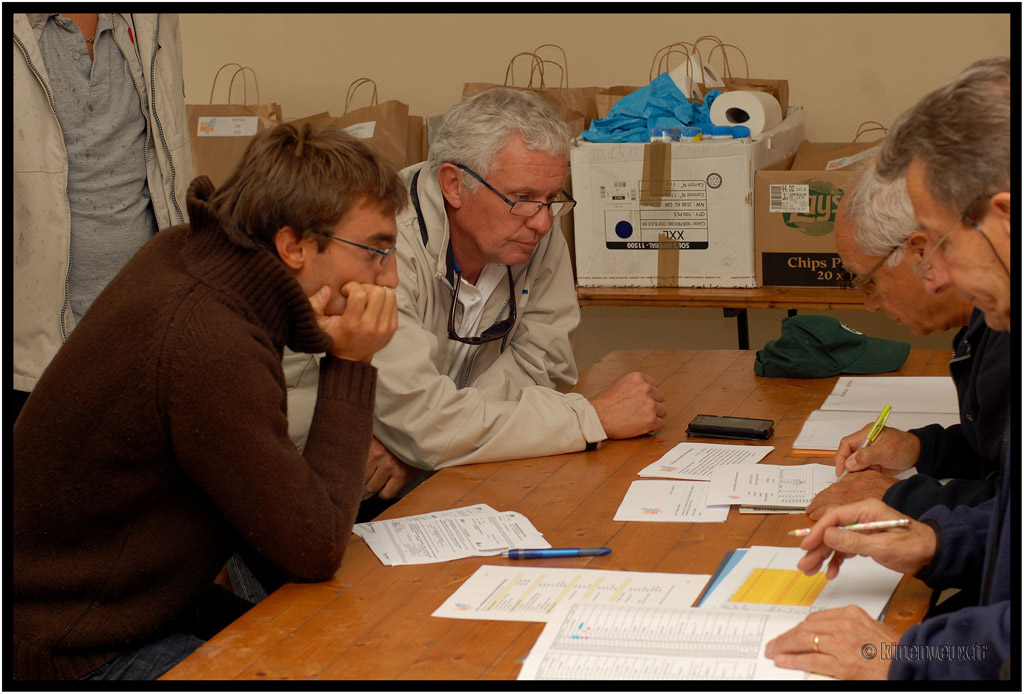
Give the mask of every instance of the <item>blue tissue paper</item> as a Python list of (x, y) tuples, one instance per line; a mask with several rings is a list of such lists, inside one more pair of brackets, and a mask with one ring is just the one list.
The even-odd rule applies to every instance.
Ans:
[(622, 98), (611, 108), (607, 117), (593, 120), (589, 129), (582, 132), (582, 137), (588, 142), (647, 142), (650, 138), (650, 127), (678, 127), (695, 125), (704, 128), (711, 128), (710, 109), (714, 100), (721, 92), (716, 89), (706, 95), (702, 104), (691, 104), (666, 72), (661, 74), (648, 85)]

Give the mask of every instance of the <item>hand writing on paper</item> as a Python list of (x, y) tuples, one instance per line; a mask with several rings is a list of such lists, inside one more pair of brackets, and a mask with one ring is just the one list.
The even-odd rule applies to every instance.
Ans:
[(369, 494), (379, 494), (381, 499), (390, 499), (395, 497), (409, 480), (415, 476), (417, 470), (399, 461), (374, 435), (371, 440), (365, 475), (364, 488)]
[(397, 302), (394, 290), (387, 287), (350, 281), (341, 288), (341, 294), (345, 299), (341, 314), (326, 314), (331, 289), (326, 285), (309, 298), (310, 303), (320, 328), (333, 339), (330, 355), (340, 359), (370, 363), (373, 355), (387, 344), (397, 329)]
[(667, 413), (667, 409), (664, 404), (665, 396), (654, 379), (640, 372), (632, 372), (622, 377), (591, 400), (607, 436), (612, 439), (622, 439), (637, 436), (659, 430)]
[(893, 474), (907, 470), (915, 465), (920, 455), (920, 441), (917, 436), (901, 430), (885, 427), (873, 443), (857, 451), (858, 447), (863, 443), (874, 424), (869, 423), (859, 431), (843, 438), (840, 442), (835, 458), (836, 474), (840, 475), (845, 471), (858, 471), (872, 467), (889, 474)]
[(765, 644), (765, 657), (773, 660), (777, 666), (790, 669), (799, 669), (840, 679), (887, 679), (890, 661), (879, 658), (880, 644), (898, 642), (901, 636), (899, 632), (872, 618), (861, 608), (854, 606), (813, 612), (802, 623)]
[(868, 556), (889, 569), (913, 575), (929, 564), (936, 550), (936, 534), (930, 525), (912, 520), (907, 526), (867, 532), (846, 530), (835, 527), (854, 523), (907, 518), (879, 500), (869, 499), (838, 507), (825, 513), (799, 545), (808, 553), (797, 563), (797, 568), (809, 575), (817, 574), (825, 560), (831, 556), (826, 575), (829, 581), (838, 575), (840, 565), (847, 556)]
[(848, 474), (816, 495), (806, 509), (806, 514), (813, 520), (818, 521), (824, 513), (833, 508), (865, 499), (882, 499), (887, 490), (894, 484), (899, 481), (896, 477), (884, 474), (873, 469), (869, 469)]

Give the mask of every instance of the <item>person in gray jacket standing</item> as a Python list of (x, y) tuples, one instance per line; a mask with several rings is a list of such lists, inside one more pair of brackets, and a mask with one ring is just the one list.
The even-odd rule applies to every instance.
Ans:
[(15, 418), (40, 376), (95, 298), (137, 250), (159, 230), (188, 221), (184, 197), (193, 174), (185, 111), (180, 38), (177, 15), (109, 13), (79, 14), (38, 13), (14, 15), (14, 395)]

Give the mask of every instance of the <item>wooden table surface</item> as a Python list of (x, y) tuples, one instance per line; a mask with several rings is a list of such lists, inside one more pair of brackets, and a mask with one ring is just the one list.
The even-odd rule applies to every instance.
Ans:
[[(774, 450), (763, 461), (769, 464), (801, 464), (809, 461), (786, 456), (807, 415), (824, 401), (837, 379), (787, 379), (759, 377), (753, 373), (754, 352), (737, 350), (632, 350), (613, 352), (584, 371), (575, 390), (590, 398), (627, 371), (640, 370), (659, 380), (670, 412), (659, 434), (601, 444), (597, 451), (442, 469), (380, 516), (392, 518), (482, 503), (501, 511), (514, 510), (523, 513), (553, 546), (610, 546), (610, 556), (543, 560), (543, 566), (711, 574), (727, 551), (753, 545), (795, 546), (800, 542), (785, 532), (809, 524), (804, 514), (742, 515), (733, 507), (725, 524), (615, 522), (612, 518), (637, 472), (686, 438), (686, 424), (699, 412), (775, 419)], [(421, 680), (426, 679), (516, 679), (523, 661), (543, 628), (541, 623), (435, 618), (430, 614), (481, 565), (513, 563), (500, 557), (472, 558), (433, 564), (385, 567), (359, 537), (352, 536), (341, 569), (329, 582), (283, 586), (165, 675), (163, 679), (235, 679), (260, 680), (345, 679)], [(885, 621), (901, 632), (922, 619), (931, 591), (919, 581), (906, 576), (896, 590)], [(947, 376), (949, 352), (914, 350), (896, 376)]]

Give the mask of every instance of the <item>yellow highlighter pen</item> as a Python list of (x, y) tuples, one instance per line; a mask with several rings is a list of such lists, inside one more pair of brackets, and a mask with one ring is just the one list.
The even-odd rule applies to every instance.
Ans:
[(860, 450), (876, 440), (884, 427), (889, 415), (891, 411), (891, 406), (887, 404), (883, 408), (879, 416), (865, 439), (855, 452)]

